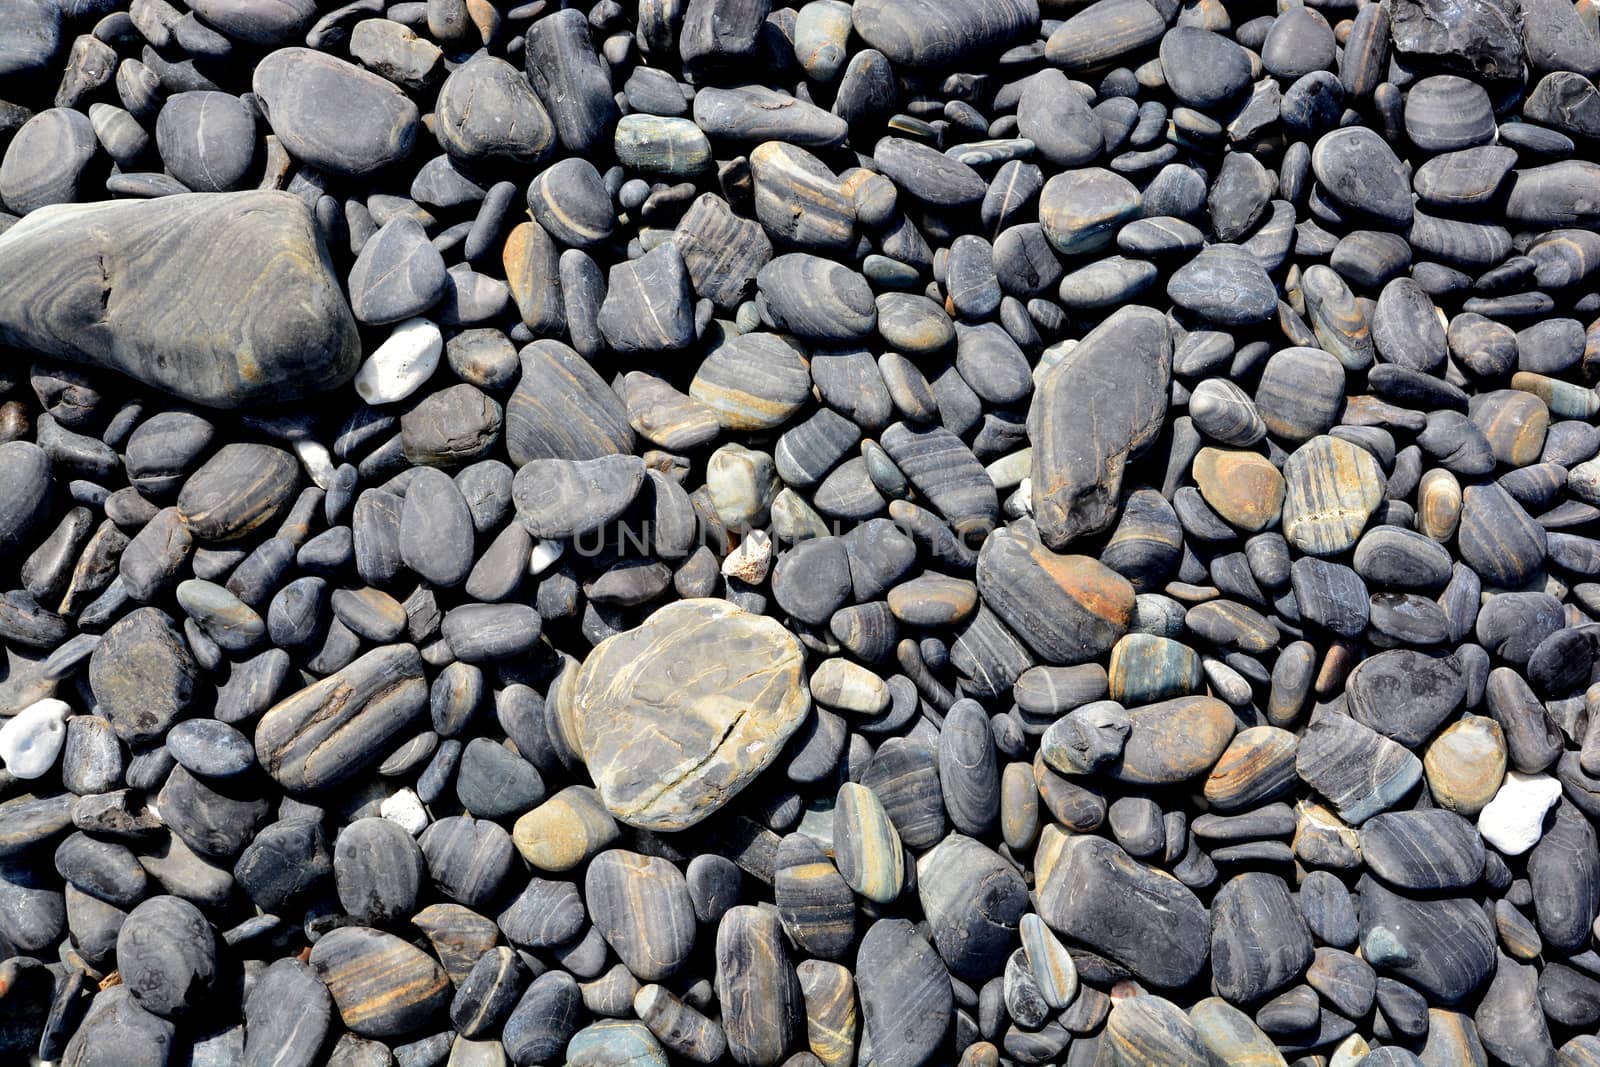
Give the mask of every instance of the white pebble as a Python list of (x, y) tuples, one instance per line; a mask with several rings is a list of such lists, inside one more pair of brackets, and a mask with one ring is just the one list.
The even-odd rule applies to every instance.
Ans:
[(1543, 819), (1562, 794), (1562, 787), (1557, 779), (1542, 774), (1528, 775), (1510, 769), (1496, 794), (1482, 810), (1478, 819), (1478, 829), (1483, 839), (1504, 855), (1515, 856), (1525, 852), (1541, 839)]
[(65, 721), (71, 714), (70, 705), (58, 699), (46, 698), (29, 705), (0, 727), (0, 759), (11, 774), (20, 779), (36, 779), (48, 773), (55, 764), (64, 743), (66, 730)]
[(383, 800), (380, 806), (380, 813), (382, 817), (398, 824), (414, 836), (420, 834), (429, 824), (429, 819), (417, 794), (411, 788), (404, 788)]
[(1023, 478), (1012, 493), (1006, 499), (1003, 506), (1004, 514), (1010, 518), (1019, 518), (1033, 515), (1033, 505), (1031, 487), (1031, 479)]
[(543, 538), (536, 541), (530, 553), (529, 574), (536, 577), (543, 574), (561, 558), (564, 553), (565, 546), (563, 540)]
[(326, 492), (332, 486), (335, 475), (335, 468), (329, 448), (313, 440), (301, 440), (294, 443), (293, 448), (308, 475), (316, 486)]
[(363, 400), (372, 405), (394, 403), (407, 397), (431, 377), (437, 367), (443, 348), (443, 340), (439, 327), (427, 319), (414, 318), (398, 324), (390, 335), (362, 364), (354, 380), (355, 388)]

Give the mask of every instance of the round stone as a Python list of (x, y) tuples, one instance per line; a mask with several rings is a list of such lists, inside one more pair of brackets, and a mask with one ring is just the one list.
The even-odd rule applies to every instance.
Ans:
[(177, 500), (178, 513), (193, 536), (202, 541), (227, 542), (241, 539), (277, 519), (293, 498), (300, 484), (300, 464), (292, 453), (266, 444), (228, 443), (186, 480)]
[(0, 201), (12, 212), (22, 215), (50, 205), (68, 203), (80, 199), (80, 184), (97, 148), (95, 131), (88, 117), (77, 110), (55, 107), (46, 109), (28, 119), (13, 135), (0, 163)]
[(1056, 175), (1045, 183), (1039, 199), (1039, 220), (1051, 245), (1061, 254), (1072, 255), (1098, 251), (1111, 243), (1118, 228), (1138, 213), (1142, 200), (1139, 189), (1122, 176), (1101, 168), (1085, 168)]
[(361, 923), (380, 925), (391, 923), (414, 913), (425, 870), (423, 857), (410, 832), (388, 817), (376, 818), (368, 817), (354, 821), (337, 836), (333, 858), (333, 870), (339, 901), (345, 912)]
[(607, 639), (592, 651), (575, 677), (568, 708), (586, 764), (609, 810), (625, 823), (651, 829), (674, 830), (692, 826), (726, 803), (776, 758), (809, 709), (810, 701), (801, 682), (804, 657), (800, 644), (774, 620), (748, 614), (723, 600), (686, 600), (659, 610), (639, 627)]
[(241, 187), (254, 159), (256, 132), (254, 117), (241, 100), (229, 94), (211, 91), (181, 92), (169, 98), (162, 108), (156, 127), (156, 139), (162, 162), (173, 176), (195, 192), (223, 192)]
[(513, 841), (525, 859), (539, 870), (558, 872), (574, 868), (616, 840), (619, 830), (596, 790), (576, 785), (565, 788), (519, 818), (513, 829)]
[(538, 163), (555, 145), (556, 131), (551, 119), (523, 73), (505, 60), (480, 54), (453, 70), (438, 92), (434, 130), (441, 146), (455, 159), (477, 162), (500, 161), (522, 164)]
[(644, 982), (659, 981), (672, 975), (687, 960), (695, 941), (695, 916), (687, 885), (680, 870), (664, 859), (611, 849), (596, 856), (589, 866), (584, 881), (585, 903), (601, 934), (634, 976)]
[(410, 155), (420, 126), (418, 109), (400, 88), (382, 77), (328, 54), (307, 48), (282, 48), (272, 52), (255, 67), (251, 87), (271, 127), (291, 155), (311, 165), (344, 175), (366, 175)]
[(1166, 293), (1177, 305), (1220, 327), (1242, 327), (1265, 322), (1276, 313), (1278, 299), (1276, 287), (1255, 257), (1243, 247), (1226, 244), (1209, 245), (1170, 277)]
[(1481, 85), (1457, 75), (1437, 75), (1421, 79), (1411, 86), (1405, 98), (1404, 119), (1406, 133), (1414, 145), (1429, 153), (1451, 152), (1489, 143), (1495, 138), (1496, 122), (1489, 95)]
[(1489, 717), (1467, 714), (1448, 727), (1429, 745), (1424, 762), (1430, 790), (1442, 806), (1470, 817), (1478, 814), (1499, 790), (1506, 770), (1506, 747), (1499, 724)]
[(1283, 507), (1283, 533), (1298, 550), (1317, 556), (1337, 555), (1351, 548), (1383, 498), (1386, 483), (1376, 460), (1364, 449), (1336, 437), (1316, 437), (1291, 454), (1284, 467), (1286, 490)]
[(1282, 509), (1285, 493), (1284, 477), (1270, 461), (1257, 453), (1226, 450), (1206, 447), (1196, 455), (1193, 466), (1194, 479), (1206, 501), (1220, 516), (1238, 529), (1252, 534), (1275, 524)]
[(1388, 143), (1373, 130), (1363, 127), (1350, 127), (1323, 134), (1312, 150), (1311, 165), (1322, 192), (1338, 206), (1386, 228), (1401, 229), (1411, 223), (1413, 214), (1410, 185), (1400, 161)]
[(211, 927), (201, 912), (192, 904), (175, 896), (152, 897), (130, 911), (117, 937), (117, 964), (123, 980), (140, 1006), (166, 1019), (181, 1016), (202, 1006), (216, 973), (216, 947)]

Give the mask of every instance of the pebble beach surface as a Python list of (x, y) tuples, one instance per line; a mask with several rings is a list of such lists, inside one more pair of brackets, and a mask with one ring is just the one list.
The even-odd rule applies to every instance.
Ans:
[(998, 1067), (1600, 1067), (1600, 283), (1600, 7), (1590, 0), (807, 0), (505, 0), (0, 0), (0, 1063), (101, 1067)]

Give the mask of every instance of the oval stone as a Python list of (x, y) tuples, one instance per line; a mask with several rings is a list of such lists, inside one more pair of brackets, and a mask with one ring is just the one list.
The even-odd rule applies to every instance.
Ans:
[(804, 655), (799, 642), (775, 620), (748, 614), (726, 601), (702, 599), (677, 602), (654, 613), (641, 626), (602, 641), (586, 658), (573, 683), (570, 712), (584, 758), (609, 811), (624, 822), (647, 829), (674, 830), (690, 827), (724, 805), (780, 754), (785, 740), (799, 728), (811, 704), (802, 682)]
[(443, 1013), (451, 998), (450, 980), (443, 969), (430, 957), (399, 937), (369, 928), (354, 926), (332, 930), (311, 947), (310, 963), (327, 986), (345, 1026), (357, 1034), (377, 1038), (403, 1037), (418, 1032)]

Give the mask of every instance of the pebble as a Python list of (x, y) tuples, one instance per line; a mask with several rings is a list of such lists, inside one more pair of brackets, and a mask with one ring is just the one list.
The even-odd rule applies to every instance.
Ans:
[(774, 897), (784, 929), (797, 945), (810, 954), (823, 959), (838, 959), (853, 945), (856, 934), (853, 892), (817, 842), (801, 834), (788, 834), (778, 844), (774, 873)]
[(1357, 826), (1368, 818), (1393, 806), (1422, 778), (1421, 761), (1408, 750), (1354, 720), (1332, 715), (1313, 716), (1296, 752), (1297, 775), (1334, 804), (1342, 820)]
[[(268, 55), (254, 70), (251, 86), (271, 128), (293, 156), (341, 175), (364, 175), (409, 156), (418, 137), (419, 115), (416, 105), (396, 86), (377, 75), (326, 54), (304, 48), (283, 48)], [(341, 102), (336, 112), (325, 105), (330, 99)]]
[(835, 860), (842, 878), (857, 893), (876, 903), (888, 903), (900, 895), (906, 873), (901, 840), (882, 803), (871, 788), (853, 783), (844, 783), (838, 792), (834, 836)]
[(1134, 606), (1134, 589), (1125, 579), (1089, 556), (1060, 556), (1041, 545), (1011, 531), (998, 531), (987, 539), (978, 560), (977, 582), (980, 593), (997, 616), (1018, 631), (1033, 651), (1050, 663), (1068, 665), (1086, 662), (1110, 651), (1129, 626)]
[(596, 856), (588, 865), (584, 886), (585, 901), (603, 937), (636, 977), (643, 981), (659, 981), (672, 975), (686, 960), (695, 943), (694, 911), (682, 873), (665, 860), (610, 849)]
[(445, 972), (431, 957), (397, 936), (367, 927), (351, 926), (331, 931), (312, 946), (309, 962), (326, 986), (345, 1026), (358, 1035), (377, 1038), (390, 1038), (417, 1034), (443, 1012), (450, 998), (450, 984)]
[(31, 780), (47, 775), (55, 765), (67, 738), (67, 723), (71, 713), (71, 707), (59, 699), (47, 698), (28, 705), (0, 727), (0, 761), (4, 762), (6, 772), (18, 779)]
[[(1030, 477), (1041, 538), (1058, 550), (1078, 536), (1100, 532), (1112, 524), (1124, 464), (1152, 441), (1163, 425), (1170, 373), (1171, 345), (1168, 329), (1160, 317), (1140, 308), (1117, 312), (1075, 347), (1073, 360), (1060, 363), (1045, 374), (1029, 414), (1030, 438), (1035, 441)], [(1130, 361), (1122, 357), (1131, 344), (1141, 357)]]
[(614, 267), (607, 281), (606, 296), (599, 309), (597, 325), (610, 347), (622, 353), (643, 353), (686, 348), (695, 337), (690, 282), (682, 254), (674, 243), (666, 242), (640, 258)]
[(399, 215), (389, 221), (366, 241), (350, 272), (351, 308), (359, 321), (371, 324), (385, 324), (411, 319), (424, 313), (444, 295), (447, 281), (444, 260), (428, 239), (426, 232), (417, 220), (407, 215)]
[[(63, 207), (8, 230), (0, 247), (0, 262), (23, 263), (37, 257), (39, 247), (51, 248), (51, 262), (65, 266), (73, 257), (90, 267), (105, 253), (137, 259), (140, 236), (181, 225), (185, 240), (131, 275), (107, 324), (113, 336), (128, 338), (126, 344), (110, 351), (69, 325), (71, 306), (99, 308), (104, 282), (73, 287), (70, 299), (51, 302), (52, 314), (69, 318), (55, 323), (38, 319), (43, 306), (19, 285), (0, 308), (0, 322), (15, 341), (37, 346), (46, 332), (63, 331), (49, 350), (77, 361), (113, 369), (184, 399), (219, 407), (236, 407), (268, 399), (288, 402), (348, 381), (359, 359), (355, 325), (323, 254), (309, 214), (292, 196), (271, 192), (247, 192), (197, 200), (177, 197), (103, 205)], [(250, 315), (224, 315), (190, 279), (204, 276), (231, 293), (273, 269), (275, 284)], [(169, 302), (175, 284), (189, 299), (188, 327), (143, 313), (152, 301)], [(208, 249), (235, 244), (246, 250), (218, 262), (206, 262)], [(300, 265), (290, 272), (272, 268), (279, 254)], [(158, 350), (170, 354), (159, 362), (148, 353)], [(248, 365), (240, 360), (241, 349), (253, 353)]]
[(1503, 781), (1491, 799), (1479, 811), (1477, 826), (1482, 839), (1504, 855), (1515, 856), (1525, 853), (1541, 839), (1545, 815), (1561, 797), (1561, 782), (1543, 774), (1525, 774), (1513, 769), (1507, 771)]
[(262, 767), (280, 783), (291, 789), (314, 790), (342, 782), (378, 758), (390, 740), (427, 706), (427, 688), (422, 677), (422, 661), (414, 645), (398, 644), (378, 647), (315, 684), (293, 693), (268, 709), (257, 724), (254, 741), (257, 757)]
[(731, 908), (718, 924), (716, 939), (716, 999), (728, 1008), (721, 1020), (729, 1051), (735, 1059), (750, 1062), (778, 1062), (792, 1045), (801, 1026), (804, 1010), (799, 980), (783, 946), (779, 921), (772, 913), (746, 904)]
[[(1142, 980), (1163, 988), (1183, 986), (1201, 971), (1210, 949), (1204, 934), (1209, 925), (1205, 908), (1183, 884), (1164, 872), (1139, 864), (1112, 842), (1092, 835), (1068, 838), (1039, 895), (1039, 914), (1052, 929), (1079, 941), (1125, 967)], [(1113, 915), (1127, 915), (1132, 901), (1138, 923), (1113, 922)]]
[(1276, 992), (1299, 976), (1312, 961), (1313, 949), (1310, 932), (1294, 903), (1286, 884), (1278, 876), (1264, 872), (1251, 872), (1234, 877), (1220, 888), (1212, 905), (1211, 938), (1212, 963), (1218, 994), (1231, 1003), (1252, 1003)]
[(748, 430), (773, 428), (783, 424), (803, 405), (809, 385), (803, 355), (791, 345), (771, 335), (749, 334), (730, 338), (709, 352), (688, 387), (689, 396), (710, 408), (723, 428)]
[(380, 818), (369, 817), (355, 821), (338, 836), (333, 855), (333, 872), (341, 907), (357, 920), (375, 924), (386, 924), (414, 913), (424, 874), (424, 861), (409, 829), (387, 815)]
[(117, 957), (120, 973), (134, 1000), (144, 1009), (163, 1018), (172, 1018), (200, 1008), (216, 974), (216, 947), (212, 931), (203, 914), (192, 903), (174, 896), (153, 896), (130, 911), (117, 936)]
[(1352, 547), (1383, 496), (1385, 480), (1374, 457), (1363, 449), (1336, 437), (1322, 436), (1312, 439), (1291, 454), (1284, 466), (1283, 534), (1295, 548), (1314, 556), (1338, 555)]
[(521, 71), (504, 60), (489, 56), (477, 56), (452, 71), (438, 91), (434, 130), (442, 148), (455, 159), (478, 162), (499, 161), (526, 164), (538, 163), (554, 147), (556, 129), (535, 91)]
[(574, 868), (616, 840), (619, 828), (595, 791), (585, 786), (570, 786), (530, 809), (518, 819), (513, 829), (513, 841), (525, 859), (539, 869), (552, 872), (566, 871)]
[(876, 1057), (889, 1064), (906, 1065), (926, 1062), (937, 1048), (955, 1007), (948, 977), (934, 949), (912, 924), (903, 919), (885, 919), (875, 921), (862, 937), (857, 962), (857, 990), (861, 1007), (863, 1041), (871, 1041)]
[(1464, 889), (1474, 884), (1482, 873), (1484, 859), (1483, 844), (1470, 823), (1459, 816), (1443, 810), (1418, 812), (1389, 812), (1371, 818), (1360, 828), (1363, 860), (1371, 871), (1390, 885), (1403, 889), (1422, 890)]
[(1274, 286), (1256, 259), (1245, 248), (1224, 244), (1206, 247), (1192, 260), (1173, 274), (1167, 285), (1167, 295), (1179, 306), (1210, 323), (1225, 327), (1240, 327), (1264, 322), (1276, 312), (1277, 296)]
[(410, 318), (400, 323), (383, 343), (376, 348), (361, 365), (355, 377), (355, 388), (363, 400), (372, 405), (396, 403), (409, 397), (435, 372), (443, 349), (442, 335), (437, 325), (424, 318)]
[[(328, 991), (310, 965), (300, 960), (281, 958), (263, 970), (245, 1001), (246, 1035), (244, 1054), (246, 1058), (271, 1058), (286, 1064), (310, 1064), (316, 1061), (328, 1031), (333, 1005)], [(295, 1011), (288, 1011), (283, 1005), (294, 1005)]]
[[(698, 822), (726, 802), (778, 755), (784, 740), (798, 728), (810, 702), (798, 684), (802, 654), (797, 642), (773, 621), (752, 616), (726, 603), (700, 599), (672, 605), (654, 614), (642, 627), (612, 637), (585, 660), (572, 692), (585, 760), (609, 811), (625, 823), (659, 829), (683, 829)], [(667, 669), (660, 681), (669, 688), (656, 697), (638, 688), (659, 663)], [(679, 768), (675, 776), (658, 783), (662, 770), (641, 779), (640, 767)]]
[(97, 1063), (98, 1051), (108, 1042), (117, 1049), (120, 1061), (131, 1067), (157, 1067), (168, 1062), (178, 1039), (172, 1023), (143, 1009), (125, 984), (95, 995), (81, 1022), (64, 1050), (63, 1062), (77, 1064)]
[(240, 99), (225, 93), (205, 91), (178, 92), (163, 105), (156, 126), (156, 142), (160, 156), (172, 175), (194, 192), (222, 192), (240, 188), (254, 158), (256, 129), (254, 116)]

